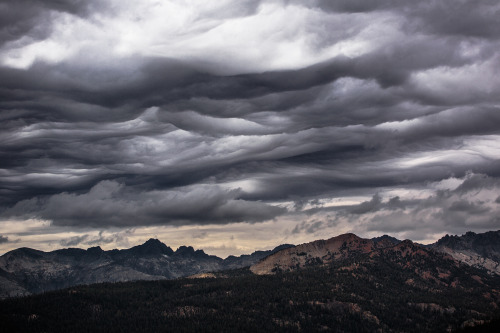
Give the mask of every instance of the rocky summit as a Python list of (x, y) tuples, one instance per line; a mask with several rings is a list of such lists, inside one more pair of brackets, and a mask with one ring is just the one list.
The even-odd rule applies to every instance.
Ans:
[(362, 253), (369, 253), (375, 250), (375, 244), (372, 240), (363, 239), (353, 234), (345, 234), (325, 240), (319, 240), (279, 251), (269, 256), (255, 265), (251, 266), (250, 270), (254, 273), (259, 275), (264, 274), (270, 274), (279, 271), (289, 271), (304, 267), (313, 265), (330, 263), (335, 260), (348, 258), (355, 254)]
[(446, 253), (458, 260), (472, 266), (485, 269), (492, 273), (500, 274), (500, 230), (498, 231), (491, 231), (484, 233), (477, 234), (473, 232), (468, 232), (461, 236), (453, 236), (447, 235), (430, 246), (438, 251)]

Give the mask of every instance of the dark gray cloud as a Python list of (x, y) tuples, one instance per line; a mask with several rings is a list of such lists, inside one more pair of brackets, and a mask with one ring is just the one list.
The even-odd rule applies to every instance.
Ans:
[(100, 231), (97, 236), (93, 237), (86, 241), (86, 244), (90, 246), (97, 246), (103, 244), (128, 243), (128, 237), (134, 233), (134, 229), (125, 229), (124, 231), (105, 234), (103, 231)]
[[(86, 17), (104, 8), (104, 3), (92, 0), (65, 0), (61, 1), (57, 0), (44, 1), (32, 0), (3, 0), (0, 6), (0, 47), (5, 43), (10, 42), (14, 42), (23, 38), (38, 40), (48, 37), (52, 31), (52, 12), (61, 12), (83, 17)], [(21, 41), (19, 43), (23, 44), (25, 42)]]
[(459, 2), (451, 0), (443, 0), (438, 3), (431, 1), (426, 1), (418, 3), (410, 1), (386, 0), (365, 1), (361, 0), (339, 0), (335, 1), (319, 0), (314, 4), (323, 10), (335, 12), (358, 13), (364, 13), (376, 11), (394, 11), (405, 16), (409, 28), (416, 29), (423, 29), (430, 32), (446, 35), (461, 35), (465, 36), (499, 38), (500, 28), (496, 20), (496, 13), (498, 9), (498, 2), (493, 0), (471, 1), (463, 1)]
[[(5, 1), (0, 7), (0, 56), (39, 40), (51, 39), (62, 14), (103, 30), (103, 44), (97, 47), (83, 46), (59, 60), (35, 58), (29, 66), (15, 66), (4, 60), (0, 69), (0, 215), (5, 219), (47, 219), (60, 226), (91, 227), (198, 224), (265, 221), (289, 214), (339, 211), (339, 216), (349, 219), (374, 217), (369, 230), (408, 230), (419, 224), (410, 222), (437, 220), (434, 231), (453, 225), (473, 226), (467, 218), (474, 216), (476, 225), (493, 225), (486, 220), (493, 208), (465, 195), (490, 188), (497, 198), (500, 164), (498, 157), (500, 82), (495, 73), (500, 64), (498, 1), (317, 1), (306, 4), (288, 0), (287, 6), (314, 13), (325, 27), (304, 19), (297, 33), (317, 55), (328, 49), (344, 50), (293, 66), (256, 66), (266, 59), (252, 58), (250, 38), (248, 49), (200, 56), (164, 56), (152, 46), (138, 42), (136, 51), (118, 55), (111, 50), (119, 43), (104, 38), (122, 12), (105, 2), (83, 1)], [(197, 14), (205, 24), (186, 30), (186, 45), (201, 43), (202, 39), (190, 39), (192, 31), (214, 31), (240, 18), (266, 17), (266, 6), (281, 6), (273, 1), (243, 1), (227, 10), (211, 7)], [(384, 199), (381, 195), (386, 189), (422, 188), (453, 176), (466, 179), (453, 193), (436, 194), (417, 201), (399, 195)], [(371, 200), (341, 208), (321, 207), (319, 199), (332, 200), (341, 196), (372, 196)], [(311, 217), (312, 221), (298, 225), (294, 233), (312, 233), (331, 224)], [(67, 239), (65, 246), (90, 244), (91, 238)], [(248, 60), (229, 70), (221, 71), (234, 57)], [(269, 38), (297, 40), (277, 33)], [(101, 239), (95, 242), (117, 242), (116, 238)]]
[(328, 224), (324, 221), (321, 221), (312, 219), (314, 220), (308, 221), (304, 221), (299, 224), (297, 224), (291, 232), (293, 234), (305, 233), (308, 234), (313, 234), (317, 231), (323, 229)]
[(375, 195), (374, 195), (370, 201), (365, 201), (358, 205), (353, 207), (350, 212), (352, 214), (364, 214), (375, 211), (379, 210), (382, 202), (381, 201), (381, 197), (377, 194)]
[(9, 238), (6, 236), (4, 236), (0, 235), (0, 244), (9, 242)]
[(466, 193), (471, 191), (480, 190), (486, 188), (498, 187), (500, 184), (500, 180), (495, 178), (488, 177), (488, 175), (484, 174), (477, 174), (469, 173), (467, 178), (465, 180), (461, 185), (457, 187), (456, 191), (459, 193)]
[(234, 222), (258, 222), (272, 219), (286, 212), (284, 208), (272, 206), (260, 202), (243, 200), (239, 199), (240, 191), (236, 190), (226, 190), (217, 186), (200, 185), (165, 191), (152, 190), (138, 193), (115, 181), (102, 181), (90, 189), (87, 193), (77, 194), (65, 192), (47, 197), (41, 197), (20, 201), (14, 206), (3, 213), (4, 217), (17, 217), (46, 219), (53, 221), (54, 225), (71, 226), (88, 226), (97, 228), (110, 226), (127, 227), (138, 225), (173, 224), (177, 225), (195, 223), (205, 224), (210, 223), (216, 224)]
[(85, 234), (74, 236), (64, 239), (59, 242), (60, 245), (66, 247), (89, 246), (96, 246), (109, 244), (124, 243), (122, 242), (128, 243), (128, 237), (134, 233), (134, 229), (126, 229), (126, 230), (119, 232), (104, 233), (104, 231), (100, 231), (97, 235)]
[(453, 189), (433, 189), (428, 195), (402, 200), (397, 196), (385, 199), (379, 194), (375, 194), (370, 200), (354, 205), (338, 205), (326, 207), (317, 207), (309, 209), (305, 213), (316, 216), (327, 214), (330, 224), (314, 224), (315, 220), (298, 224), (292, 233), (305, 232), (311, 228), (316, 232), (329, 227), (332, 223), (336, 225), (344, 223), (350, 224), (356, 227), (358, 231), (399, 233), (405, 237), (416, 239), (425, 239), (432, 236), (437, 230), (445, 231), (454, 234), (459, 234), (472, 229), (484, 231), (498, 229), (499, 220), (497, 217), (500, 212), (492, 193), (497, 193), (500, 187), (496, 179), (483, 174), (476, 174), (468, 173), (459, 186)]
[(483, 214), (488, 212), (490, 211), (490, 207), (486, 207), (481, 203), (473, 203), (466, 200), (460, 200), (452, 203), (448, 209), (450, 211), (465, 212), (471, 215)]
[(60, 245), (64, 246), (65, 247), (74, 247), (81, 244), (88, 239), (89, 236), (87, 235), (83, 235), (79, 236), (75, 236), (68, 238), (70, 239), (65, 239), (60, 241)]

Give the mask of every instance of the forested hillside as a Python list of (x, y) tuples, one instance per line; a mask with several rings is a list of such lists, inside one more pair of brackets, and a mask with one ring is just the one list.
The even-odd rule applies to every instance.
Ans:
[[(259, 276), (250, 273), (248, 269), (243, 269), (216, 273), (215, 278), (113, 283), (77, 287), (24, 298), (10, 299), (0, 302), (0, 321), (6, 332), (134, 332), (157, 331), (191, 332), (195, 331), (216, 332), (300, 332), (320, 331), (343, 332), (443, 332), (485, 323), (497, 314), (500, 301), (499, 278), (465, 265), (454, 266), (452, 260), (435, 260), (432, 267), (418, 261), (406, 266), (398, 254), (389, 251), (378, 257), (371, 258), (364, 254), (325, 265), (315, 265), (290, 272)], [(449, 272), (440, 279), (429, 278), (426, 274), (415, 274), (415, 268), (441, 271), (445, 269)]]

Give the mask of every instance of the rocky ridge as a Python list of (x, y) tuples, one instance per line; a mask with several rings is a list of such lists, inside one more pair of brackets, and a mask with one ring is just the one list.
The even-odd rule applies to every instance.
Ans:
[[(224, 259), (206, 254), (203, 250), (195, 250), (190, 246), (182, 246), (175, 251), (158, 240), (152, 238), (143, 244), (128, 249), (105, 251), (98, 247), (93, 247), (86, 250), (74, 248), (45, 252), (23, 247), (9, 252), (0, 257), (0, 298), (26, 295), (78, 285), (105, 282), (172, 279), (188, 276), (197, 276), (210, 277), (207, 273), (250, 266), (250, 271), (257, 275), (270, 274), (280, 271), (293, 271), (304, 267), (325, 265), (349, 259), (394, 261), (400, 266), (417, 264), (414, 269), (420, 275), (437, 281), (448, 275), (452, 265), (457, 265), (461, 262), (494, 275), (500, 275), (500, 230), (480, 234), (469, 232), (461, 236), (445, 236), (436, 243), (423, 246), (408, 240), (402, 241), (387, 235), (370, 239), (363, 239), (351, 233), (342, 235), (325, 240), (319, 240), (296, 246), (286, 244), (269, 251), (257, 251), (249, 255), (231, 256)], [(430, 267), (435, 266), (433, 270), (422, 270), (419, 265)], [(438, 268), (444, 261), (447, 268)]]
[(454, 236), (446, 235), (435, 243), (430, 246), (432, 248), (438, 251), (446, 253), (453, 257), (455, 259), (477, 268), (482, 268), (492, 273), (500, 275), (500, 230), (498, 231), (490, 231), (485, 233), (477, 234), (473, 232), (468, 232), (461, 236)]
[[(418, 257), (423, 261), (431, 261), (435, 258), (450, 260), (487, 271), (491, 274), (500, 274), (500, 231), (494, 231), (481, 234), (469, 232), (462, 236), (451, 236), (447, 235), (434, 244), (424, 246), (408, 240), (401, 241), (395, 238), (386, 235), (371, 239), (363, 239), (351, 233), (341, 235), (325, 240), (319, 240), (303, 244), (277, 252), (252, 265), (250, 269), (254, 274), (262, 275), (285, 271), (292, 271), (309, 266), (329, 264), (336, 261), (348, 258), (354, 258), (364, 255), (372, 258), (382, 256), (389, 260), (395, 257), (400, 259), (409, 258), (413, 260)], [(410, 264), (411, 260), (406, 262)]]
[(93, 247), (86, 250), (75, 248), (63, 249), (50, 252), (45, 252), (27, 248), (22, 248), (11, 251), (0, 257), (0, 298), (28, 295), (78, 285), (105, 282), (116, 282), (140, 280), (154, 280), (171, 279), (203, 273), (249, 266), (266, 256), (274, 252), (293, 245), (283, 245), (273, 250), (255, 252), (250, 255), (244, 255), (239, 257), (231, 256), (225, 259), (206, 254), (203, 250), (195, 250), (190, 246), (181, 246), (175, 251), (155, 238), (129, 249), (104, 251), (99, 247)]
[[(125, 331), (138, 327), (142, 331), (207, 331), (324, 332), (450, 332), (487, 322), (497, 315), (500, 303), (500, 276), (459, 262), (450, 255), (408, 240), (401, 241), (385, 237), (365, 240), (351, 233), (324, 240), (320, 240), (281, 250), (263, 259), (251, 268), (196, 274), (184, 279), (152, 282), (148, 281), (73, 287), (33, 297), (0, 301), (0, 322), (11, 331), (48, 331)], [(171, 258), (178, 256), (211, 257), (187, 246), (172, 253), (160, 244), (151, 241), (153, 247), (132, 250), (142, 254), (135, 257), (156, 259), (158, 255)], [(93, 254), (102, 256), (106, 251), (92, 249)], [(115, 255), (125, 256), (126, 252), (115, 251)], [(118, 320), (109, 320), (117, 317), (117, 313), (121, 314)], [(77, 256), (81, 251), (72, 251)]]
[(299, 245), (295, 247), (282, 250), (271, 255), (251, 266), (250, 270), (255, 274), (261, 275), (266, 274), (270, 274), (277, 271), (290, 271), (308, 266), (331, 263), (335, 260), (347, 258), (357, 253), (369, 253), (375, 250), (375, 243), (370, 240), (361, 238), (351, 233), (331, 238), (327, 240), (319, 240)]

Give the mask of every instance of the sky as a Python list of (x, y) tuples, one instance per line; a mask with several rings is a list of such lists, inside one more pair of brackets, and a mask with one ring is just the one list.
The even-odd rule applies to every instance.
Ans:
[(298, 244), (350, 232), (366, 238), (387, 234), (424, 243), (434, 242), (444, 235), (500, 230), (500, 22), (500, 3), (496, 0), (310, 0), (230, 0), (212, 1), (190, 0), (1, 0), (0, 5), (0, 254), (24, 246), (47, 251), (65, 247), (126, 248), (156, 237), (174, 249), (184, 244), (223, 257), (272, 248), (283, 243)]

